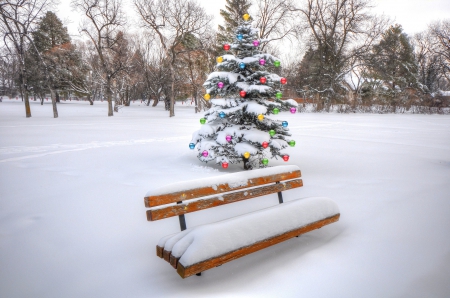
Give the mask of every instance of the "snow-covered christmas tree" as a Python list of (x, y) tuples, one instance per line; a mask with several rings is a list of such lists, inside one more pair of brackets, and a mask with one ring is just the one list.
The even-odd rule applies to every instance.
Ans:
[(289, 161), (289, 155), (280, 151), (290, 146), (295, 147), (295, 141), (291, 139), (287, 121), (269, 119), (268, 115), (290, 110), (292, 114), (296, 112), (297, 103), (293, 100), (281, 100), (282, 95), (281, 86), (286, 83), (286, 79), (270, 71), (280, 66), (280, 59), (259, 50), (260, 45), (263, 41), (259, 39), (259, 29), (251, 27), (249, 14), (245, 14), (236, 31), (235, 43), (223, 45), (226, 54), (217, 58), (216, 71), (211, 73), (204, 84), (206, 91), (204, 98), (211, 101), (212, 106), (200, 121), (202, 127), (194, 133), (189, 148), (198, 150), (198, 158), (205, 162), (212, 161), (221, 164), (223, 168), (227, 168), (229, 163), (244, 163), (244, 169), (250, 169), (267, 166), (270, 158), (281, 158), (285, 161)]

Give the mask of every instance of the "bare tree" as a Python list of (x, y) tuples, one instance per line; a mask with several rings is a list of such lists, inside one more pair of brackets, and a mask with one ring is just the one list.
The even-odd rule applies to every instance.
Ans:
[(122, 9), (121, 0), (73, 0), (72, 4), (85, 15), (85, 20), (79, 30), (86, 35), (94, 47), (99, 59), (99, 64), (101, 68), (108, 104), (108, 116), (113, 116), (112, 95), (113, 80), (118, 73), (124, 70), (127, 66), (122, 63), (122, 60), (115, 59), (115, 54), (123, 48), (118, 44), (122, 38), (119, 33), (125, 23), (125, 20)]
[(196, 49), (189, 47), (180, 47), (181, 44), (189, 42), (188, 38), (195, 37), (198, 39), (205, 33), (208, 28), (211, 18), (199, 4), (192, 0), (134, 0), (135, 7), (141, 18), (141, 24), (156, 35), (168, 60), (168, 64), (170, 69), (171, 81), (170, 104), (170, 117), (175, 116), (174, 110), (175, 96), (175, 84), (176, 80), (175, 67), (178, 57), (182, 53)]
[(51, 0), (2, 0), (0, 3), (0, 31), (3, 35), (3, 40), (8, 49), (8, 51), (16, 56), (19, 63), (20, 87), (25, 105), (26, 117), (31, 117), (31, 113), (29, 101), (29, 90), (27, 82), (26, 69), (27, 68), (26, 61), (27, 49), (33, 41), (32, 40), (31, 34), (36, 25), (39, 20), (39, 18), (47, 9), (51, 4)]
[(260, 29), (260, 38), (264, 41), (261, 49), (264, 50), (267, 45), (272, 41), (278, 41), (288, 37), (294, 36), (296, 29), (292, 7), (292, 0), (256, 0), (256, 13), (255, 17), (256, 21), (256, 27)]
[(300, 28), (309, 35), (312, 67), (315, 80), (308, 88), (327, 101), (339, 98), (342, 94), (347, 92), (345, 77), (363, 61), (372, 44), (380, 37), (388, 22), (385, 18), (370, 14), (370, 0), (305, 0), (304, 6), (292, 7), (292, 11), (300, 12), (303, 22)]
[(434, 52), (441, 56), (442, 60), (443, 74), (446, 77), (447, 81), (450, 81), (450, 19), (432, 24), (429, 29), (435, 40), (433, 47)]

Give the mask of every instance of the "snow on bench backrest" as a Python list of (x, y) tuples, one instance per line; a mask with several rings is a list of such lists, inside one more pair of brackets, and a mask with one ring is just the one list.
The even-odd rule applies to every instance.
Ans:
[(229, 174), (213, 177), (187, 181), (170, 184), (147, 193), (145, 199), (145, 207), (153, 207), (201, 197), (213, 195), (266, 184), (302, 177), (299, 167), (294, 165), (287, 166), (279, 166)]

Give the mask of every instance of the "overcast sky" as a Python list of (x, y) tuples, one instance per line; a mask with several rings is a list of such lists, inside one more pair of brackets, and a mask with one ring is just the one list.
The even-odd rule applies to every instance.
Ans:
[[(441, 20), (446, 18), (450, 19), (450, 0), (371, 0), (375, 6), (374, 11), (378, 14), (384, 14), (403, 26), (405, 32), (410, 35), (425, 30), (428, 24), (434, 21)], [(58, 16), (65, 21), (71, 35), (78, 35), (78, 26), (80, 18), (78, 12), (72, 12), (70, 5), (70, 0), (60, 0), (61, 4), (58, 7)], [(219, 10), (224, 8), (226, 0), (197, 0), (204, 7), (208, 13), (215, 16), (215, 24), (220, 23), (222, 19), (219, 14)], [(126, 10), (128, 11), (131, 17), (133, 8), (131, 4), (132, 0), (124, 0)], [(303, 1), (299, 0), (297, 2), (301, 3)]]

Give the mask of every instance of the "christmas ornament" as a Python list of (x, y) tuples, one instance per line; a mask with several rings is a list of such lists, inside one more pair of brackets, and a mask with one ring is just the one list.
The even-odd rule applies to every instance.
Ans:
[(285, 155), (282, 157), (285, 162), (287, 162), (289, 159), (289, 155)]
[(270, 130), (269, 133), (272, 138), (276, 133), (275, 130)]
[(259, 64), (263, 66), (263, 64), (264, 66), (266, 61), (264, 59), (260, 59), (259, 62)]
[(287, 121), (283, 121), (282, 124), (283, 127), (287, 127), (288, 126), (288, 122)]
[(278, 60), (274, 62), (274, 66), (277, 67), (281, 66), (280, 65), (280, 60), (279, 62)]
[(264, 119), (264, 115), (260, 114), (258, 116), (258, 120), (261, 121)]
[(269, 143), (265, 141), (262, 143), (262, 147), (265, 148), (267, 148), (269, 145)]
[(243, 38), (243, 35), (242, 34), (238, 34), (237, 37), (237, 38), (240, 42)]
[(226, 115), (223, 111), (219, 113), (219, 117), (221, 118), (225, 118)]
[(253, 44), (255, 47), (259, 46), (260, 42), (258, 40), (254, 40), (253, 43)]
[(269, 161), (268, 160), (267, 158), (264, 158), (262, 161), (263, 164), (266, 165), (267, 165)]
[(222, 82), (218, 82), (217, 87), (218, 85), (218, 88), (222, 89), (224, 87), (224, 83)]
[(283, 84), (286, 84), (287, 83), (287, 79), (283, 77), (282, 77), (280, 81), (282, 85)]
[(291, 113), (294, 114), (296, 113), (297, 109), (295, 107), (291, 107), (290, 110)]
[(249, 14), (244, 14), (243, 17), (244, 20), (247, 21), (249, 20), (250, 16)]
[(289, 141), (289, 145), (292, 147), (295, 147), (296, 142), (294, 140), (290, 140), (292, 141)]
[(205, 94), (204, 97), (205, 100), (209, 100), (210, 98), (210, 94)]
[(231, 142), (232, 138), (232, 136), (228, 135), (226, 137), (226, 141), (229, 142)]
[(282, 97), (282, 93), (281, 92), (277, 92), (276, 94), (276, 98), (279, 99), (283, 98)]
[(222, 165), (222, 166), (224, 169), (228, 168), (228, 163), (227, 162), (223, 162)]
[(261, 84), (265, 84), (267, 80), (265, 77), (261, 77), (260, 80)]
[(209, 155), (208, 150), (207, 152), (206, 150), (202, 152), (202, 154), (205, 158), (206, 157)]
[(239, 64), (239, 68), (244, 69), (246, 65), (244, 65), (246, 64), (242, 62)]
[(244, 98), (246, 95), (246, 91), (242, 90), (241, 92), (240, 90), (240, 96)]
[(250, 153), (249, 152), (245, 152), (243, 156), (247, 159), (250, 157)]
[(217, 63), (222, 63), (223, 62), (223, 58), (224, 57), (220, 56), (216, 58)]
[(275, 114), (275, 115), (279, 113), (279, 109), (278, 108), (274, 108), (273, 110), (273, 114)]
[(190, 149), (194, 149), (195, 148), (195, 144), (194, 143), (190, 143), (189, 146)]
[(201, 124), (205, 124), (206, 123), (206, 119), (205, 118), (201, 118), (200, 121)]
[(229, 44), (225, 44), (223, 47), (225, 51), (231, 50), (230, 49), (230, 45)]

